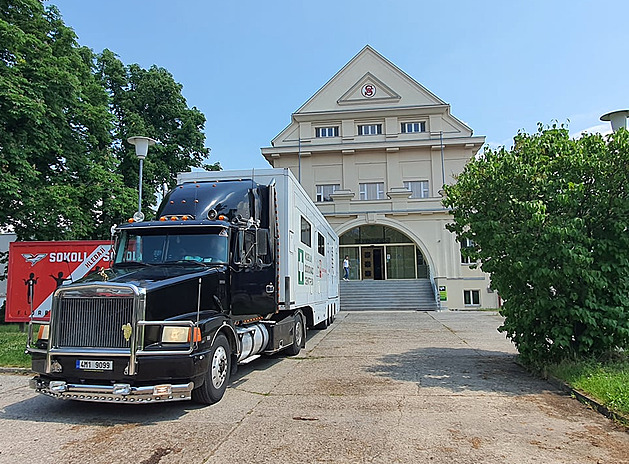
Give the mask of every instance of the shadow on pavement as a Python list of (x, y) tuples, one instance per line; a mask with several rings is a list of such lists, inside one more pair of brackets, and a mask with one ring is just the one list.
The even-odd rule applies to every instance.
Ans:
[(0, 419), (7, 420), (31, 420), (35, 422), (44, 422), (83, 425), (93, 425), (106, 426), (122, 424), (140, 424), (145, 425), (165, 421), (176, 420), (191, 410), (197, 409), (202, 406), (192, 402), (183, 402), (139, 404), (96, 403), (68, 400), (59, 400), (39, 395), (5, 406), (0, 412)]
[[(7, 405), (0, 412), (0, 419), (9, 420), (31, 420), (37, 422), (43, 422), (85, 425), (148, 424), (175, 420), (194, 410), (211, 406), (207, 406), (190, 401), (138, 404), (97, 403), (68, 400), (59, 400), (38, 394), (33, 397)], [(244, 365), (239, 365), (236, 373), (231, 376), (228, 388), (237, 387), (250, 373), (267, 369), (283, 360), (286, 356), (281, 353), (269, 356), (264, 355)]]
[[(202, 408), (211, 407), (190, 401), (185, 401), (137, 404), (127, 403), (99, 403), (68, 400), (59, 400), (38, 394), (33, 397), (7, 405), (0, 412), (0, 419), (9, 420), (31, 420), (37, 422), (44, 422), (83, 425), (106, 426), (124, 424), (138, 424), (147, 425), (159, 422), (177, 420), (191, 411)], [(228, 388), (236, 387), (242, 379), (252, 372), (265, 369), (280, 361), (283, 357), (274, 356), (259, 358), (245, 365), (239, 366), (237, 373), (232, 376)]]
[(453, 393), (476, 392), (498, 393), (509, 395), (531, 394), (543, 391), (555, 390), (548, 382), (534, 377), (516, 362), (516, 356), (498, 351), (477, 350), (469, 348), (449, 348), (419, 348), (400, 354), (382, 356), (376, 365), (367, 368), (368, 372), (395, 380), (415, 382), (421, 388), (444, 389)]

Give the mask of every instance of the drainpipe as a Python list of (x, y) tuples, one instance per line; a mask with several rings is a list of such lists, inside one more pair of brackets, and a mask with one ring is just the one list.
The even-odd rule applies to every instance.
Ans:
[(443, 137), (443, 133), (444, 132), (440, 131), (440, 145), (441, 157), (442, 177), (442, 190), (445, 185), (445, 177), (444, 158), (444, 154)]
[(298, 181), (301, 185), (301, 138), (299, 134), (298, 145)]

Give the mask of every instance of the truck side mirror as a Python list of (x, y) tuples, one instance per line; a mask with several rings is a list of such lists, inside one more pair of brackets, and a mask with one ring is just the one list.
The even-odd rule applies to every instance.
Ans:
[(235, 263), (243, 267), (247, 267), (251, 266), (254, 262), (255, 257), (256, 237), (253, 231), (249, 230), (240, 230), (238, 233), (238, 248), (239, 260)]
[(268, 255), (269, 251), (269, 231), (266, 229), (257, 229), (256, 233), (257, 253), (258, 256), (264, 256)]

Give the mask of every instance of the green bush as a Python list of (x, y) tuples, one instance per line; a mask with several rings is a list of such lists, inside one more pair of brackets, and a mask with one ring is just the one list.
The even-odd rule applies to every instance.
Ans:
[(484, 271), (491, 274), (492, 285), (506, 302), (501, 312), (506, 320), (500, 329), (516, 344), (524, 363), (543, 363), (601, 355), (622, 348), (629, 348), (629, 181), (629, 132), (623, 129), (605, 138), (600, 135), (584, 135), (578, 139), (571, 139), (565, 127), (544, 128), (540, 126), (538, 133), (531, 135), (520, 133), (515, 137), (513, 149), (487, 149), (482, 157), (470, 161), (455, 185), (446, 187), (445, 205), (452, 208), (455, 222), (447, 227), (460, 239), (472, 239), (476, 247), (463, 249), (463, 253), (478, 260)]

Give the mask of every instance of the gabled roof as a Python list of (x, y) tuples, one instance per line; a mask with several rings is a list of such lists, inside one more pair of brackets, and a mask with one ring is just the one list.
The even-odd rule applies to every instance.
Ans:
[(450, 113), (450, 106), (368, 45), (367, 45), (330, 79), (292, 115), (290, 124), (281, 131), (271, 142), (272, 147), (261, 149), (266, 156), (273, 147), (282, 147), (296, 146), (311, 135), (305, 134), (300, 135), (300, 122), (309, 122), (322, 124), (329, 120), (337, 124), (342, 120), (366, 120), (394, 116), (406, 118), (430, 118), (430, 133), (442, 133), (445, 138), (473, 137), (473, 130)]
[[(384, 104), (388, 107), (395, 106), (404, 106), (445, 105), (446, 103), (376, 51), (371, 46), (367, 45), (356, 55), (309, 99), (294, 114), (340, 110), (341, 106), (346, 107), (350, 104), (378, 107)], [(360, 92), (363, 87), (369, 84), (373, 85), (377, 91), (374, 96), (366, 99)]]

